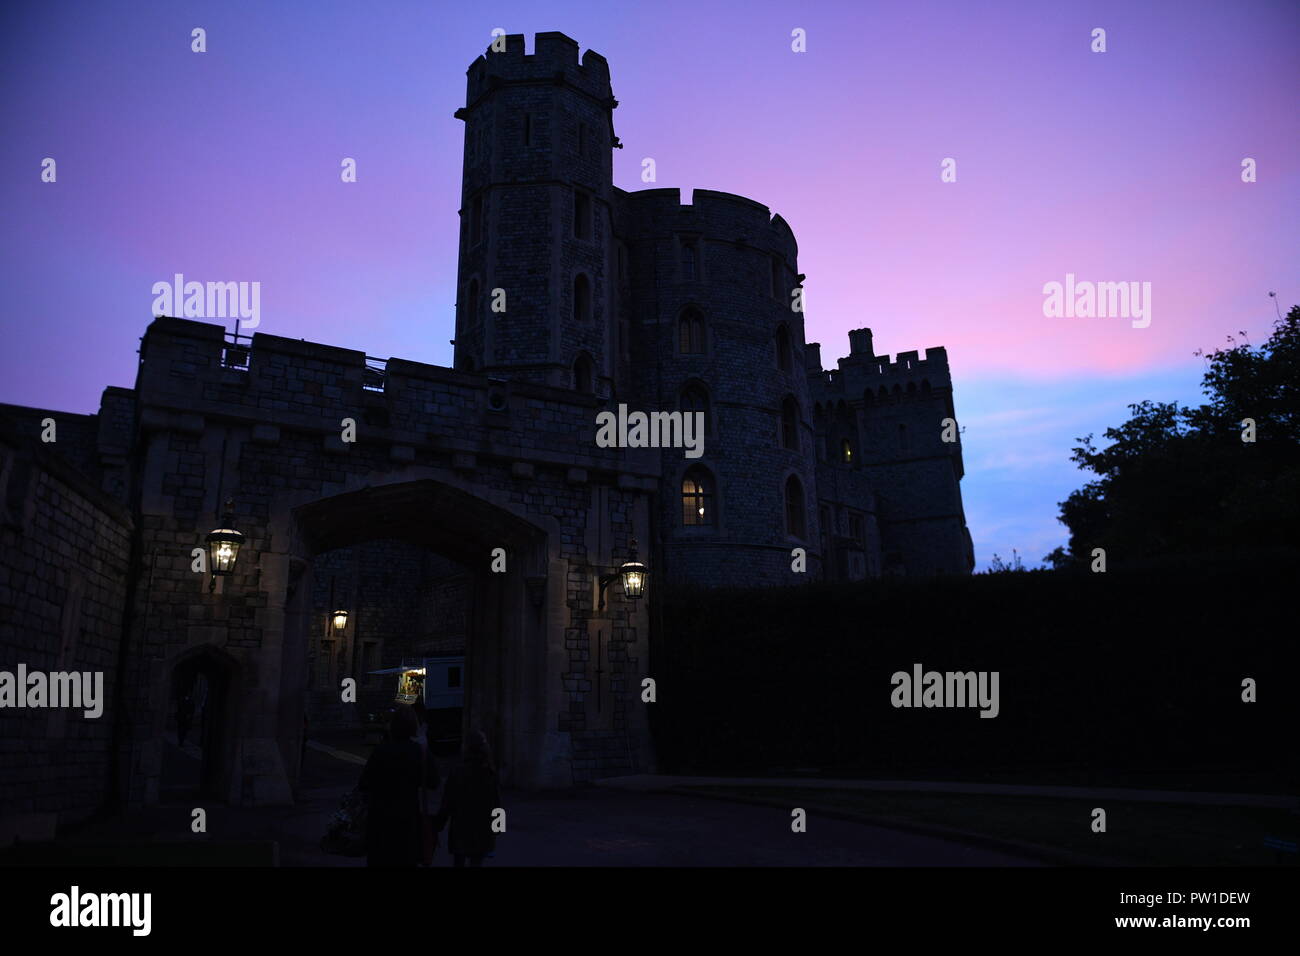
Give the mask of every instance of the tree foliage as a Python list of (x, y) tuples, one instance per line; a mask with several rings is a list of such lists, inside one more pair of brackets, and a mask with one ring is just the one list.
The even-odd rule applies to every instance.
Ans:
[[(1300, 305), (1276, 323), (1268, 342), (1257, 348), (1229, 337), (1229, 347), (1204, 355), (1207, 367), (1201, 386), (1208, 400), (1197, 408), (1148, 400), (1131, 406), (1129, 420), (1104, 432), (1105, 446), (1099, 448), (1088, 434), (1073, 451), (1072, 460), (1095, 477), (1060, 503), (1060, 519), (1070, 530), (1069, 556), (1055, 552), (1044, 559), (1056, 567), (1083, 562), (1094, 547), (1105, 548), (1112, 561), (1121, 564), (1152, 558), (1261, 550), (1300, 542)], [(1242, 441), (1246, 418), (1254, 422), (1255, 442)]]

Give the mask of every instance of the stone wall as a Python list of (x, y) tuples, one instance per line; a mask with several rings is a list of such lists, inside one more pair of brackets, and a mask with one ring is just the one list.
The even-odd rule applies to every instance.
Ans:
[[(136, 395), (140, 405), (135, 454), (140, 459), (145, 550), (157, 554), (152, 591), (137, 594), (137, 605), (150, 604), (150, 619), (134, 637), (146, 664), (128, 696), (141, 729), (161, 725), (168, 668), (198, 646), (220, 646), (240, 688), (239, 751), (231, 754), (232, 778), (265, 782), (233, 785), (232, 799), (269, 803), (284, 798), (300, 742), (311, 644), (321, 633), (293, 583), (306, 566), (325, 574), (324, 553), (378, 539), (402, 537), (485, 574), (505, 516), (518, 516), (546, 540), (544, 563), (531, 569), (512, 565), (513, 580), (541, 573), (537, 606), (546, 608), (548, 637), (513, 649), (481, 647), (483, 654), (564, 654), (565, 660), (548, 656), (552, 684), (542, 690), (557, 712), (540, 725), (529, 715), (526, 733), (547, 737), (549, 748), (571, 748), (567, 735), (619, 730), (635, 736), (644, 725), (643, 707), (626, 677), (640, 677), (638, 609), (616, 599), (602, 615), (594, 607), (594, 580), (629, 555), (634, 532), (649, 540), (647, 495), (658, 486), (656, 457), (620, 449), (599, 449), (594, 442), (597, 397), (391, 359), (377, 379), (359, 352), (257, 334), (245, 365), (228, 367), (219, 326), (159, 317), (146, 333)], [(233, 499), (233, 523), (247, 538), (235, 571), (214, 593), (189, 566), (188, 554), (219, 521), (225, 499)], [(394, 512), (351, 522), (331, 513), (328, 501), (424, 480), (433, 480), (434, 500), (399, 502)], [(151, 801), (159, 770), (154, 748), (142, 730), (132, 766), (133, 799)], [(609, 663), (601, 677), (605, 712), (592, 714), (591, 631), (597, 617), (609, 642)], [(532, 671), (517, 662), (500, 679), (532, 680)], [(502, 709), (533, 707), (536, 699), (492, 702)], [(356, 423), (355, 443), (341, 440), (345, 417)], [(436, 500), (455, 491), (468, 496), (461, 505)], [(628, 747), (645, 766), (647, 750), (635, 740)], [(308, 529), (299, 512), (323, 507)]]
[[(70, 441), (43, 446), (10, 421), (0, 423), (0, 669), (12, 673), (21, 662), (31, 672), (91, 672), (103, 675), (103, 715), (88, 719), (82, 709), (0, 709), (0, 846), (17, 837), (31, 839), (52, 836), (54, 825), (84, 819), (107, 799), (110, 776), (110, 749), (127, 569), (132, 527), (128, 514), (52, 449), (72, 447)], [(59, 431), (60, 439), (73, 437), (70, 428)]]

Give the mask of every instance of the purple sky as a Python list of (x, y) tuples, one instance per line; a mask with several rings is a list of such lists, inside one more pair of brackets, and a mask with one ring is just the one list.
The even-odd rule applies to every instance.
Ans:
[[(563, 32), (609, 58), (617, 98), (615, 184), (637, 190), (643, 156), (656, 159), (659, 185), (738, 192), (768, 205), (794, 228), (807, 281), (807, 339), (822, 342), (826, 365), (847, 352), (847, 330), (870, 325), (880, 353), (948, 346), (965, 446), (964, 500), (980, 566), (1015, 547), (1032, 563), (1065, 538), (1055, 505), (1084, 480), (1067, 459), (1076, 437), (1123, 421), (1126, 403), (1146, 399), (1197, 401), (1202, 362), (1190, 354), (1242, 329), (1258, 344), (1275, 318), (1271, 290), (1283, 310), (1300, 301), (1296, 93), (1300, 88), (1300, 5), (1293, 2), (937, 3), (535, 3), (97, 3), (6, 4), (0, 14), (0, 62), (4, 63), (0, 196), (6, 323), (0, 402), (93, 412), (103, 385), (133, 385), (137, 342), (152, 313), (152, 284), (172, 277), (261, 282), (261, 331), (439, 364), (450, 364), (463, 125), (451, 115), (463, 102), (466, 68), (500, 26), (510, 33)], [(1151, 282), (1152, 325), (1141, 330), (1120, 318), (1044, 318), (1042, 286), (1070, 272), (1082, 280)], [(357, 159), (358, 183), (340, 183), (341, 158)], [(190, 30), (207, 29), (208, 53), (190, 52)], [(939, 162), (957, 159), (957, 183), (940, 183)], [(58, 183), (39, 181), (44, 157), (57, 159)], [(1107, 53), (1089, 51), (1094, 27), (1107, 30)], [(1258, 182), (1241, 182), (1242, 158), (1257, 160)], [(807, 30), (807, 53), (790, 52), (793, 28)]]

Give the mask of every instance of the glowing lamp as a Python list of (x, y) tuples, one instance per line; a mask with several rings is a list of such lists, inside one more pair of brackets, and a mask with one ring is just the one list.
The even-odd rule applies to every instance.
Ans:
[(625, 598), (634, 600), (643, 596), (648, 570), (647, 566), (637, 559), (635, 538), (631, 542), (631, 550), (629, 559), (620, 565), (616, 573), (599, 576), (599, 599), (598, 608), (602, 611), (605, 607), (605, 590), (615, 581), (621, 579)]
[(245, 539), (243, 534), (231, 527), (233, 520), (231, 513), (233, 509), (233, 500), (227, 500), (226, 511), (222, 519), (223, 526), (208, 533), (205, 539), (209, 554), (209, 568), (212, 575), (210, 590), (215, 589), (216, 578), (230, 575), (233, 571), (238, 553)]

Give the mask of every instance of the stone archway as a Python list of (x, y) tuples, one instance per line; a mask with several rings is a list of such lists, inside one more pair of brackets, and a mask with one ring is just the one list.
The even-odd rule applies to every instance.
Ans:
[(216, 645), (204, 644), (187, 649), (160, 664), (166, 678), (155, 685), (166, 689), (166, 700), (156, 709), (154, 740), (159, 747), (159, 800), (186, 799), (193, 797), (238, 802), (239, 780), (236, 772), (241, 728), (241, 667), (234, 657)]
[[(562, 618), (550, 604), (563, 605), (562, 596), (547, 585), (565, 580), (554, 535), (503, 507), (439, 480), (421, 479), (368, 488), (321, 498), (291, 509), (295, 556), (305, 568), (308, 583), (315, 555), (380, 539), (410, 542), (458, 562), (473, 573), (473, 595), (465, 668), (467, 680), (463, 726), (484, 730), (492, 745), (504, 784), (525, 787), (568, 785), (571, 781), (568, 735), (557, 732), (563, 697), (564, 632)], [(287, 603), (285, 655), (305, 655), (310, 633), (308, 616), (291, 600)], [(491, 570), (493, 550), (505, 549), (506, 571)], [(299, 595), (311, 587), (297, 584)]]

